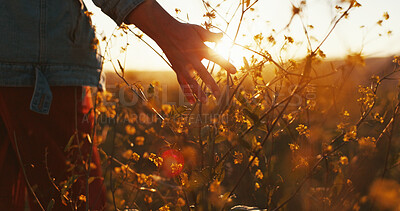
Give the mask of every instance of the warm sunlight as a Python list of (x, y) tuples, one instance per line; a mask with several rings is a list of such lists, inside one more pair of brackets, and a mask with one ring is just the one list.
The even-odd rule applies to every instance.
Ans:
[[(376, 0), (360, 0), (361, 7), (353, 10), (350, 16), (339, 24), (334, 32), (324, 45), (322, 49), (328, 58), (340, 58), (351, 52), (356, 52), (363, 50), (364, 54), (370, 56), (390, 56), (400, 51), (399, 46), (392, 44), (400, 39), (400, 34), (396, 25), (400, 18), (395, 9), (399, 7), (399, 2), (395, 0), (390, 0), (383, 2)], [(290, 2), (274, 0), (270, 1), (261, 1), (255, 6), (255, 10), (247, 14), (239, 33), (236, 42), (242, 45), (251, 45), (253, 36), (261, 32), (266, 39), (271, 35), (276, 36), (278, 45), (267, 47), (271, 54), (276, 55), (281, 47), (278, 39), (284, 35), (291, 35), (297, 41), (304, 40), (305, 36), (301, 23), (308, 27), (312, 25), (315, 29), (309, 29), (314, 48), (320, 40), (321, 41), (332, 25), (331, 20), (337, 13), (333, 2), (313, 1), (308, 2), (302, 18), (298, 16), (294, 17), (290, 29), (282, 31), (290, 21), (292, 11)], [(140, 41), (136, 40), (129, 47), (127, 51), (126, 69), (135, 70), (171, 70), (162, 59)], [(201, 1), (189, 0), (183, 2), (176, 0), (158, 2), (170, 13), (181, 21), (202, 24), (208, 19), (202, 15), (206, 12)], [(243, 57), (250, 52), (238, 46), (231, 46), (238, 20), (237, 16), (231, 24), (227, 32), (231, 39), (225, 35), (216, 47), (216, 51), (226, 58), (239, 68), (242, 63)], [(89, 0), (85, 0), (89, 10), (93, 12), (93, 21), (97, 28), (97, 33), (110, 36), (116, 24), (106, 16)], [(235, 3), (222, 3), (218, 8), (220, 12), (212, 22), (223, 30), (227, 27), (225, 21), (230, 19), (229, 15), (236, 9)], [(301, 57), (308, 51), (304, 49), (306, 42), (300, 49), (295, 46), (282, 56), (286, 58)], [(380, 25), (376, 25), (386, 11), (390, 14), (390, 19), (385, 21)], [(110, 63), (105, 63), (104, 69), (112, 70)], [(218, 5), (218, 1), (211, 1), (210, 5), (214, 7)], [(153, 46), (157, 48), (156, 44), (147, 39)], [(221, 16), (225, 17), (224, 21)]]
[(233, 44), (232, 40), (226, 36), (224, 36), (220, 41), (215, 44), (211, 44), (214, 45), (213, 49), (220, 55), (226, 59), (230, 62), (236, 67), (238, 68), (242, 65), (243, 57), (246, 56), (246, 50), (239, 46)]
[(66, 0), (0, 0), (0, 210), (88, 211), (92, 210), (119, 211), (266, 210), (270, 211), (349, 210), (353, 211), (374, 210), (400, 211), (400, 153), (400, 0)]

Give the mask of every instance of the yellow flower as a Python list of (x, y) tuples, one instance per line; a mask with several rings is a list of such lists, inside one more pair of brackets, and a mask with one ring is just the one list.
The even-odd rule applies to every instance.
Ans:
[(354, 8), (355, 7), (361, 7), (362, 5), (360, 3), (355, 0), (351, 0), (351, 2)]
[(354, 140), (356, 138), (357, 134), (357, 128), (356, 126), (352, 126), (348, 132), (346, 132), (346, 134), (344, 136), (343, 141), (348, 142), (346, 141)]
[(367, 87), (359, 86), (359, 92), (362, 96), (358, 99), (357, 100), (363, 107), (368, 108), (372, 108), (373, 104), (374, 105), (376, 97), (376, 95), (372, 89), (371, 87)]
[(383, 15), (384, 19), (387, 20), (388, 20), (390, 16), (389, 16), (388, 12), (385, 12)]
[(211, 193), (212, 192), (217, 192), (219, 190), (220, 184), (221, 182), (217, 180), (214, 180), (210, 185), (209, 189)]
[(176, 163), (172, 163), (171, 166), (171, 170), (172, 174), (174, 174), (181, 171), (183, 167), (184, 166), (180, 163), (178, 164)]
[(86, 196), (84, 195), (80, 195), (79, 198), (80, 201), (86, 202)]
[(316, 102), (317, 103), (315, 99), (308, 99), (306, 102), (307, 106), (305, 107), (309, 110), (314, 110), (316, 106)]
[(347, 124), (348, 123), (344, 123), (342, 121), (341, 123), (337, 125), (337, 128), (339, 131), (344, 130)]
[(234, 154), (233, 158), (234, 156), (234, 164), (238, 164), (242, 163), (243, 159), (243, 154), (239, 152), (235, 151)]
[(133, 151), (129, 149), (125, 151), (122, 155), (122, 157), (124, 157), (126, 159), (130, 159), (133, 153)]
[(153, 161), (157, 167), (161, 166), (163, 162), (163, 158), (159, 157), (157, 159)]
[(149, 176), (146, 176), (145, 181), (146, 185), (149, 187), (153, 185), (153, 178), (150, 174)]
[[(257, 156), (255, 159), (254, 157), (254, 160), (252, 164), (252, 166), (259, 166), (259, 160)], [(249, 159), (249, 163), (253, 158), (253, 156), (250, 156)]]
[(296, 126), (296, 130), (298, 131), (299, 135), (303, 135), (307, 137), (310, 137), (310, 132), (307, 126), (303, 125), (304, 124), (299, 124), (297, 128)]
[(143, 174), (138, 175), (138, 179), (137, 179), (139, 184), (141, 184), (145, 183), (145, 182), (147, 178), (147, 176), (146, 175), (142, 173)]
[(373, 152), (375, 150), (376, 144), (376, 139), (373, 137), (363, 137), (359, 139), (358, 138), (359, 149), (364, 152)]
[(293, 151), (298, 150), (300, 147), (297, 143), (292, 143), (294, 144), (289, 144), (289, 146), (292, 152)]
[(117, 174), (121, 172), (121, 168), (119, 167), (115, 167), (114, 170)]
[(147, 204), (149, 204), (153, 202), (153, 200), (151, 196), (147, 195), (145, 195), (144, 200)]
[(128, 168), (129, 168), (128, 165), (122, 165), (121, 167), (121, 171), (124, 173), (126, 173)]
[(393, 64), (394, 63), (398, 65), (400, 65), (400, 56), (394, 56)]
[(331, 152), (333, 149), (332, 145), (329, 145), (324, 148), (324, 152), (327, 153)]
[(162, 110), (165, 114), (169, 114), (170, 113), (172, 109), (171, 105), (167, 104), (163, 104), (161, 108)]
[(152, 175), (150, 175), (148, 176), (142, 173), (143, 174), (137, 174), (137, 180), (139, 184), (145, 184), (149, 187), (153, 185), (153, 179)]
[(288, 121), (289, 122), (293, 119), (293, 115), (290, 113), (286, 115), (285, 113), (282, 118)]
[(348, 161), (349, 162), (347, 157), (345, 156), (341, 156), (340, 159), (340, 163), (343, 165), (348, 165)]
[(135, 141), (136, 145), (140, 146), (144, 145), (145, 138), (143, 136), (140, 136), (136, 137)]
[(277, 44), (276, 43), (275, 38), (271, 35), (266, 39), (268, 39), (268, 43), (269, 42), (273, 45)]
[(189, 184), (188, 174), (186, 173), (182, 173), (180, 176), (180, 181), (182, 186), (185, 186)]
[(383, 117), (381, 117), (379, 113), (375, 113), (374, 115), (374, 119), (382, 124), (384, 121)]
[(322, 58), (326, 58), (326, 54), (321, 50), (318, 50), (317, 55), (318, 53), (318, 57), (319, 56)]
[(128, 124), (128, 125), (125, 126), (125, 130), (128, 135), (134, 135), (136, 132), (136, 128), (133, 126)]
[(263, 174), (261, 170), (259, 169), (258, 169), (255, 174), (257, 178), (262, 180), (263, 178)]
[(163, 162), (163, 158), (157, 156), (156, 154), (152, 153), (151, 153), (148, 159), (154, 163), (157, 167), (161, 166)]
[(159, 208), (158, 210), (161, 211), (170, 211), (170, 209), (168, 205), (164, 205), (164, 206)]
[(155, 129), (152, 127), (150, 129), (146, 129), (145, 132), (148, 134), (152, 134), (156, 133)]
[(185, 206), (186, 203), (184, 199), (182, 198), (178, 198), (177, 203), (176, 202), (177, 206), (181, 207)]
[(138, 161), (140, 159), (140, 155), (138, 155), (135, 151), (132, 155), (132, 158), (134, 161)]
[(157, 157), (156, 154), (152, 153), (150, 154), (148, 159), (153, 162)]

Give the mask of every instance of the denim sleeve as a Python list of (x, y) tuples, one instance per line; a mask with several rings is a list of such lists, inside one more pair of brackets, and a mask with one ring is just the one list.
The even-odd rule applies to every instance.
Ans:
[(119, 25), (121, 25), (130, 12), (140, 4), (145, 1), (143, 0), (92, 0), (96, 6), (100, 7), (102, 11), (110, 17)]

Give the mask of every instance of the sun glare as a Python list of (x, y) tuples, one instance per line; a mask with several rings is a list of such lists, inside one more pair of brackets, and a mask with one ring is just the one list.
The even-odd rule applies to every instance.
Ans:
[(242, 63), (244, 55), (245, 57), (245, 51), (247, 51), (239, 46), (235, 45), (234, 46), (232, 40), (225, 36), (220, 40), (220, 41), (215, 44), (209, 46), (221, 56), (226, 59), (237, 68), (239, 69), (243, 62)]

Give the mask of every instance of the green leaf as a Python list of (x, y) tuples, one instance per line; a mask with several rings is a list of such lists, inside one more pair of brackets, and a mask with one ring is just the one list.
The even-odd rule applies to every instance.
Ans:
[(90, 184), (98, 177), (90, 177), (88, 180), (88, 184)]
[(76, 131), (70, 138), (67, 144), (64, 149), (64, 152), (67, 152), (70, 148), (73, 142), (75, 135), (76, 137)]
[(103, 179), (103, 177), (90, 177), (88, 180), (88, 184), (90, 184), (96, 179), (104, 180)]

